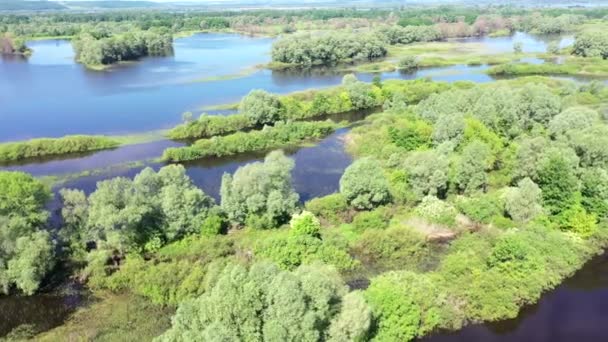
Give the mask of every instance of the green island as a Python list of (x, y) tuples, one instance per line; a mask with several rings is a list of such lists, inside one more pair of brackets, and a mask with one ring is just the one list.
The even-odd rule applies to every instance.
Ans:
[(120, 146), (119, 142), (108, 137), (98, 136), (73, 135), (59, 138), (43, 138), (33, 139), (21, 142), (0, 143), (0, 162), (9, 162), (32, 158), (51, 156), (74, 153), (95, 151), (114, 148)]
[[(0, 49), (8, 60), (31, 53), (25, 42), (38, 39), (69, 38), (77, 62), (98, 71), (125, 61), (172, 55), (175, 39), (203, 32), (222, 33), (205, 43), (219, 51), (225, 33), (272, 37), (263, 69), (279, 79), (270, 90), (256, 79), (227, 96), (224, 104), (212, 100), (199, 117), (186, 110), (179, 125), (163, 116), (157, 130), (125, 135), (73, 135), (0, 144), (0, 185), (0, 309), (14, 316), (30, 299), (59, 297), (62, 304), (51, 304), (63, 317), (47, 325), (0, 323), (0, 341), (259, 341), (380, 342), (446, 338), (462, 329), (498, 324), (538, 313), (535, 306), (608, 248), (608, 72), (607, 7), (447, 6), (425, 6), (301, 9), (227, 9), (140, 2), (132, 10), (119, 0), (104, 4), (34, 1), (10, 1), (0, 11), (22, 6), (25, 12), (0, 12)], [(161, 99), (194, 108), (187, 91), (203, 97), (219, 97), (226, 89), (204, 93), (201, 83), (234, 87), (238, 80), (220, 75), (198, 82), (182, 83)], [(101, 163), (59, 174), (80, 161), (74, 154), (114, 148), (140, 144), (142, 149), (115, 155), (111, 164)], [(543, 51), (531, 51), (515, 37), (543, 36)], [(304, 80), (331, 75), (311, 88), (292, 86), (290, 72)], [(127, 80), (119, 88), (100, 93), (127, 105)], [(320, 149), (298, 154), (304, 144), (340, 150), (347, 164)], [(323, 195), (300, 190), (301, 182), (319, 182)], [(79, 68), (97, 77), (90, 83), (122, 73), (121, 67), (102, 74)], [(35, 159), (65, 155), (59, 166), (36, 163)], [(473, 72), (472, 80), (451, 79), (460, 67)], [(422, 72), (447, 67), (441, 82)], [(510, 46), (492, 47), (492, 39), (505, 39)], [(142, 111), (141, 124), (159, 114)], [(170, 86), (157, 86), (148, 101)], [(585, 339), (587, 326), (571, 335)], [(324, 179), (311, 170), (324, 167)], [(606, 335), (593, 332), (591, 337), (600, 340)], [(73, 297), (79, 304), (65, 308)], [(229, 62), (219, 60), (210, 69)], [(13, 133), (0, 129), (0, 137)], [(340, 119), (354, 113), (352, 121)]]

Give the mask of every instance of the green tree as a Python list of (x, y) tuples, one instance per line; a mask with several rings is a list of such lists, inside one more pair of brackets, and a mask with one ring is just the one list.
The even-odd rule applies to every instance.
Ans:
[(576, 201), (576, 193), (578, 190), (578, 181), (570, 165), (561, 157), (554, 156), (544, 163), (539, 170), (539, 185), (542, 191), (544, 206), (553, 214), (558, 214), (571, 207)]
[(553, 137), (559, 137), (572, 130), (583, 130), (591, 127), (597, 120), (599, 116), (597, 112), (586, 107), (570, 107), (553, 118), (549, 125), (549, 131)]
[(53, 268), (55, 261), (55, 255), (54, 244), (48, 232), (44, 230), (49, 214), (44, 210), (44, 206), (50, 197), (50, 191), (39, 181), (34, 179), (31, 175), (19, 172), (0, 172), (0, 293), (8, 294), (13, 285), (28, 296), (35, 292), (46, 275)]
[[(283, 271), (270, 264), (256, 263), (249, 270), (239, 265), (229, 265), (223, 270), (214, 286), (200, 297), (194, 300), (182, 303), (172, 321), (172, 328), (159, 338), (158, 341), (217, 341), (230, 340), (253, 341), (315, 341), (328, 339), (329, 335), (337, 341), (341, 341), (350, 336), (365, 336), (369, 327), (369, 311), (363, 302), (352, 296), (346, 297), (346, 287), (337, 273), (332, 269), (322, 266), (303, 266), (293, 272)], [(350, 321), (357, 325), (347, 327), (343, 326)]]
[(449, 162), (447, 158), (443, 155), (431, 149), (430, 151), (416, 152), (406, 159), (405, 166), (405, 170), (408, 175), (408, 180), (415, 194), (420, 198), (422, 198), (427, 195), (442, 196), (447, 189)]
[(505, 197), (505, 208), (510, 217), (517, 222), (527, 222), (539, 215), (543, 212), (542, 202), (543, 198), (541, 189), (529, 178), (525, 178), (519, 182), (518, 187), (509, 189), (508, 190)]
[(290, 227), (291, 229), (290, 234), (295, 235), (302, 235), (316, 237), (320, 237), (320, 233), (321, 225), (318, 219), (312, 213), (304, 210), (301, 214), (297, 214), (293, 216), (290, 222)]
[(255, 89), (242, 99), (239, 108), (239, 112), (249, 118), (251, 123), (259, 125), (272, 124), (281, 119), (282, 114), (281, 103), (278, 96), (259, 89)]
[(587, 211), (596, 215), (601, 218), (604, 218), (608, 216), (608, 172), (605, 170), (600, 168), (584, 169), (581, 179), (582, 187), (581, 185), (582, 204)]
[(143, 169), (133, 180), (125, 178), (116, 178), (99, 182), (96, 190), (88, 197), (88, 207), (84, 213), (86, 204), (81, 195), (64, 191), (64, 201), (66, 210), (63, 212), (66, 222), (74, 223), (86, 220), (81, 228), (84, 241), (96, 241), (99, 248), (117, 250), (120, 254), (130, 251), (137, 251), (149, 242), (160, 239), (161, 243), (175, 240), (189, 234), (198, 233), (213, 203), (212, 199), (201, 190), (193, 185), (182, 165), (169, 165), (156, 172), (150, 168)]
[(476, 139), (464, 148), (455, 172), (455, 181), (458, 185), (458, 188), (468, 194), (480, 190), (484, 191), (488, 181), (487, 173), (492, 167), (493, 162), (492, 151), (488, 145)]
[(362, 158), (357, 160), (346, 169), (340, 180), (340, 191), (350, 205), (358, 209), (371, 209), (379, 205), (386, 204), (391, 200), (389, 188), (389, 184), (382, 169), (378, 164), (376, 160), (369, 158)]
[(233, 223), (243, 224), (247, 221), (264, 228), (271, 228), (288, 221), (297, 206), (298, 195), (293, 189), (291, 182), (291, 172), (295, 163), (281, 151), (274, 151), (267, 155), (263, 163), (256, 162), (239, 168), (233, 175), (225, 174), (222, 179), (221, 194), (221, 206)]

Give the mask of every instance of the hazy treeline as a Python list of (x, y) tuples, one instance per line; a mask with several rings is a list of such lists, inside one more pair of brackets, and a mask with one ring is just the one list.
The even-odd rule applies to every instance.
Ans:
[(157, 56), (166, 55), (172, 53), (173, 49), (172, 45), (173, 39), (170, 34), (163, 33), (159, 33), (152, 31), (136, 31), (127, 33), (110, 36), (103, 36), (97, 37), (88, 33), (84, 33), (77, 36), (72, 42), (76, 55), (76, 59), (80, 62), (86, 65), (106, 65), (122, 61), (135, 60), (142, 57), (149, 56)]

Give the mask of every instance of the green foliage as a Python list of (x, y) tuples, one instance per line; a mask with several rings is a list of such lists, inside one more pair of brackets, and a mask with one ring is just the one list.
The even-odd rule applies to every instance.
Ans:
[[(345, 286), (338, 275), (331, 269), (321, 266), (304, 266), (293, 272), (282, 271), (269, 264), (259, 263), (254, 265), (248, 270), (239, 265), (229, 265), (224, 269), (213, 288), (198, 298), (181, 304), (173, 321), (172, 328), (157, 340), (162, 341), (188, 341), (199, 336), (206, 340), (285, 341), (292, 340), (312, 341), (326, 339), (330, 334), (332, 340), (340, 341), (351, 336), (365, 336), (370, 324), (369, 314), (361, 300), (347, 299)], [(354, 319), (357, 324), (345, 328), (345, 323)], [(363, 317), (352, 318), (358, 314), (363, 314)]]
[(363, 232), (369, 229), (385, 229), (388, 225), (391, 217), (391, 213), (389, 208), (385, 207), (380, 207), (370, 211), (363, 211), (358, 213), (353, 219), (352, 226), (356, 231)]
[(407, 151), (413, 151), (413, 150), (429, 148), (431, 145), (431, 139), (433, 132), (433, 127), (424, 121), (422, 120), (417, 120), (411, 121), (407, 120), (402, 126), (392, 126), (388, 127), (388, 133), (393, 143), (398, 146), (405, 149)]
[(372, 316), (371, 311), (360, 292), (355, 291), (347, 294), (342, 298), (342, 304), (340, 313), (336, 315), (329, 328), (329, 337), (326, 341), (333, 342), (359, 342), (365, 340), (371, 323)]
[(294, 161), (285, 156), (282, 151), (276, 151), (267, 155), (263, 163), (257, 162), (239, 168), (233, 175), (225, 174), (222, 179), (221, 194), (222, 199), (221, 206), (228, 216), (229, 220), (237, 224), (243, 224), (249, 219), (253, 217), (263, 218), (268, 224), (265, 228), (271, 228), (288, 221), (297, 206), (298, 194), (293, 190), (291, 182), (291, 171), (294, 166)]
[(195, 121), (188, 121), (171, 129), (168, 134), (171, 139), (181, 139), (206, 138), (231, 133), (248, 128), (252, 126), (250, 120), (247, 116), (240, 114), (225, 116), (209, 115), (203, 114)]
[(346, 169), (340, 180), (340, 192), (350, 205), (358, 209), (370, 209), (383, 204), (390, 202), (390, 198), (389, 185), (381, 167), (378, 164), (376, 160), (369, 158), (363, 158), (357, 160)]
[(255, 89), (242, 99), (239, 105), (239, 113), (247, 117), (252, 125), (259, 125), (272, 124), (280, 119), (282, 115), (281, 105), (278, 96), (259, 89)]
[(579, 204), (575, 204), (561, 213), (557, 218), (558, 224), (562, 230), (576, 233), (585, 238), (592, 236), (597, 230), (597, 217), (594, 215), (587, 212), (583, 206)]
[(460, 197), (455, 203), (458, 210), (475, 222), (479, 223), (488, 224), (498, 219), (502, 218), (505, 212), (505, 200), (496, 192), (495, 193), (479, 194), (475, 194), (474, 197)]
[(44, 210), (44, 206), (50, 197), (49, 191), (43, 184), (27, 174), (19, 172), (0, 172), (0, 247), (0, 293), (8, 294), (13, 286), (27, 295), (34, 294), (47, 273), (53, 268), (55, 261), (55, 255), (54, 244), (49, 233), (43, 230), (49, 214)]
[(427, 42), (441, 39), (441, 33), (436, 27), (430, 26), (407, 26), (403, 27), (399, 26), (386, 26), (381, 29), (380, 32), (391, 45), (398, 44), (409, 44), (417, 42)]
[(201, 228), (201, 234), (204, 236), (213, 236), (221, 234), (225, 229), (225, 223), (224, 219), (220, 216), (216, 214), (210, 214), (203, 222)]
[(386, 229), (368, 229), (363, 232), (351, 248), (351, 252), (365, 265), (369, 265), (373, 271), (378, 272), (386, 270), (406, 269), (413, 270), (426, 270), (435, 262), (434, 260), (438, 257), (437, 252), (433, 247), (425, 238), (425, 236), (413, 229), (405, 226), (396, 226)]
[(419, 63), (415, 56), (405, 56), (398, 61), (398, 67), (400, 70), (408, 72), (411, 71), (418, 69), (419, 65)]
[(551, 214), (559, 214), (573, 205), (576, 200), (576, 193), (579, 188), (578, 180), (569, 164), (561, 157), (552, 157), (542, 165), (539, 171), (539, 185), (542, 191), (544, 206), (549, 210)]
[(487, 172), (492, 168), (493, 160), (492, 151), (488, 145), (478, 140), (475, 140), (467, 145), (463, 150), (463, 151), (455, 171), (455, 181), (461, 191), (463, 191), (468, 194), (481, 190), (484, 191), (487, 185), (488, 179)]
[(581, 33), (577, 35), (571, 52), (575, 55), (583, 57), (600, 57), (604, 59), (608, 58), (608, 38), (603, 32), (597, 31), (587, 31)]
[(0, 162), (9, 162), (23, 159), (66, 154), (71, 153), (92, 151), (112, 148), (116, 147), (120, 144), (110, 138), (98, 136), (93, 136), (76, 135), (72, 136), (67, 136), (60, 138), (44, 138), (34, 139), (22, 142), (6, 143), (0, 144)]
[(378, 321), (374, 341), (410, 341), (422, 336), (444, 325), (445, 320), (449, 315), (450, 306), (446, 302), (446, 296), (429, 275), (413, 273), (406, 271), (390, 272), (373, 279), (371, 285), (366, 292), (365, 295), (375, 317)]
[(553, 137), (559, 137), (572, 130), (583, 130), (591, 127), (597, 120), (599, 116), (597, 112), (586, 107), (571, 107), (554, 117), (549, 124), (549, 131)]
[(382, 92), (378, 86), (358, 81), (354, 75), (349, 74), (344, 76), (342, 84), (346, 90), (353, 109), (363, 109), (381, 106), (383, 102)]
[(318, 219), (311, 212), (305, 211), (300, 214), (297, 214), (293, 216), (290, 222), (290, 234), (296, 236), (305, 236), (320, 237), (320, 233), (321, 225)]
[(267, 126), (263, 129), (258, 131), (240, 132), (225, 136), (199, 140), (191, 146), (174, 148), (169, 148), (164, 151), (162, 158), (165, 160), (174, 162), (192, 160), (203, 158), (209, 156), (224, 156), (247, 152), (261, 151), (293, 145), (297, 144), (305, 140), (316, 139), (326, 136), (335, 130), (338, 126), (334, 123), (330, 121), (324, 122), (288, 122), (286, 123), (278, 122), (272, 127)]
[(581, 184), (582, 204), (587, 211), (596, 215), (601, 218), (604, 218), (608, 216), (608, 173), (606, 170), (598, 168), (584, 170), (581, 179)]
[(449, 163), (448, 159), (443, 155), (433, 150), (421, 152), (415, 152), (405, 161), (405, 169), (408, 175), (408, 180), (415, 194), (420, 198), (427, 195), (438, 196), (442, 196), (445, 192), (447, 188), (448, 174), (447, 174)]
[[(185, 167), (178, 165), (172, 165), (161, 168), (158, 173), (147, 167), (133, 179), (119, 178), (99, 182), (96, 191), (89, 196), (86, 216), (82, 206), (86, 205), (81, 198), (76, 218), (73, 210), (63, 211), (66, 222), (83, 225), (80, 228), (84, 242), (95, 241), (98, 248), (113, 250), (122, 253), (129, 251), (137, 251), (149, 242), (160, 238), (162, 242), (175, 240), (189, 234), (198, 233), (214, 201), (202, 191), (194, 186), (185, 172)], [(68, 209), (74, 207), (71, 197), (63, 196)]]
[(388, 53), (384, 42), (375, 35), (371, 34), (349, 33), (351, 34), (339, 33), (329, 33), (331, 34), (313, 35), (307, 34), (286, 36), (272, 44), (272, 60), (275, 62), (294, 64), (306, 66), (317, 65), (326, 65), (353, 60), (371, 60), (377, 58), (383, 57)]
[(513, 220), (524, 223), (533, 219), (537, 216), (543, 213), (542, 200), (543, 202), (543, 194), (540, 188), (533, 181), (528, 178), (526, 178), (518, 182), (518, 187), (508, 189), (505, 198), (505, 207), (506, 211)]
[(354, 270), (358, 266), (358, 262), (352, 258), (343, 244), (337, 244), (310, 235), (296, 234), (292, 234), (285, 235), (277, 235), (258, 242), (254, 249), (257, 258), (274, 262), (282, 268), (290, 270), (302, 265), (311, 264), (315, 262), (320, 261), (333, 266), (337, 269), (345, 272)]
[(306, 209), (318, 217), (333, 224), (338, 224), (343, 219), (342, 214), (348, 210), (348, 204), (343, 195), (339, 193), (335, 193), (327, 196), (312, 199), (306, 203)]
[(450, 227), (455, 226), (457, 212), (456, 208), (448, 202), (441, 200), (434, 196), (425, 196), (420, 203), (415, 209), (415, 214), (427, 220), (432, 223), (443, 225)]

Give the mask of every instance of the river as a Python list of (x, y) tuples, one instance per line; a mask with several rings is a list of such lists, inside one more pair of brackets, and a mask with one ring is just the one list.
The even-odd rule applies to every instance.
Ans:
[[(46, 136), (54, 137), (69, 134), (117, 134), (136, 133), (167, 128), (179, 123), (183, 111), (201, 112), (202, 107), (235, 102), (255, 87), (282, 94), (306, 89), (332, 86), (340, 83), (344, 73), (318, 70), (301, 72), (259, 70), (254, 66), (268, 62), (272, 38), (253, 38), (230, 34), (198, 34), (190, 37), (177, 39), (173, 56), (147, 58), (101, 71), (90, 71), (73, 61), (74, 56), (70, 43), (63, 40), (38, 41), (27, 44), (35, 51), (31, 59), (0, 57), (0, 142)], [(544, 296), (538, 305), (525, 309), (518, 319), (494, 324), (470, 326), (457, 333), (433, 335), (425, 341), (520, 341), (546, 337), (533, 334), (548, 333), (553, 341), (568, 340), (569, 332), (581, 329), (576, 324), (594, 325), (584, 331), (595, 332), (608, 324), (608, 312), (597, 309), (598, 303), (608, 300), (606, 277), (596, 276), (607, 271), (605, 257), (591, 263), (556, 290)], [(39, 176), (81, 174), (64, 180), (60, 186), (82, 189), (89, 193), (94, 190), (97, 181), (118, 176), (132, 177), (144, 167), (160, 168), (162, 164), (154, 161), (165, 148), (182, 144), (166, 140), (125, 146), (112, 150), (0, 166), (0, 170), (20, 170)], [(344, 150), (344, 137), (350, 129), (341, 129), (313, 146), (291, 148), (286, 151), (295, 161), (293, 176), (294, 187), (303, 200), (336, 192), (342, 172), (353, 160)], [(79, 295), (40, 294), (30, 297), (0, 297), (0, 337), (20, 324), (32, 324), (43, 330), (60, 325), (82, 300)], [(218, 199), (221, 178), (224, 172), (233, 172), (242, 165), (263, 159), (263, 152), (227, 158), (211, 158), (185, 164), (189, 177), (208, 194)], [(488, 66), (457, 66), (423, 69), (413, 73), (390, 72), (381, 74), (383, 79), (414, 79), (423, 77), (448, 82), (464, 80), (482, 83), (495, 80), (484, 73)], [(481, 44), (498, 53), (512, 50), (514, 41), (521, 41), (525, 52), (543, 52), (549, 40), (518, 33), (512, 37), (459, 39), (462, 44)], [(376, 74), (364, 73), (356, 75), (361, 80), (370, 81)], [(361, 114), (354, 113), (342, 118), (353, 121), (361, 118)], [(56, 214), (60, 206), (56, 196), (50, 208)], [(584, 318), (570, 321), (570, 313), (581, 313)], [(572, 40), (562, 39), (561, 45), (570, 44)]]

